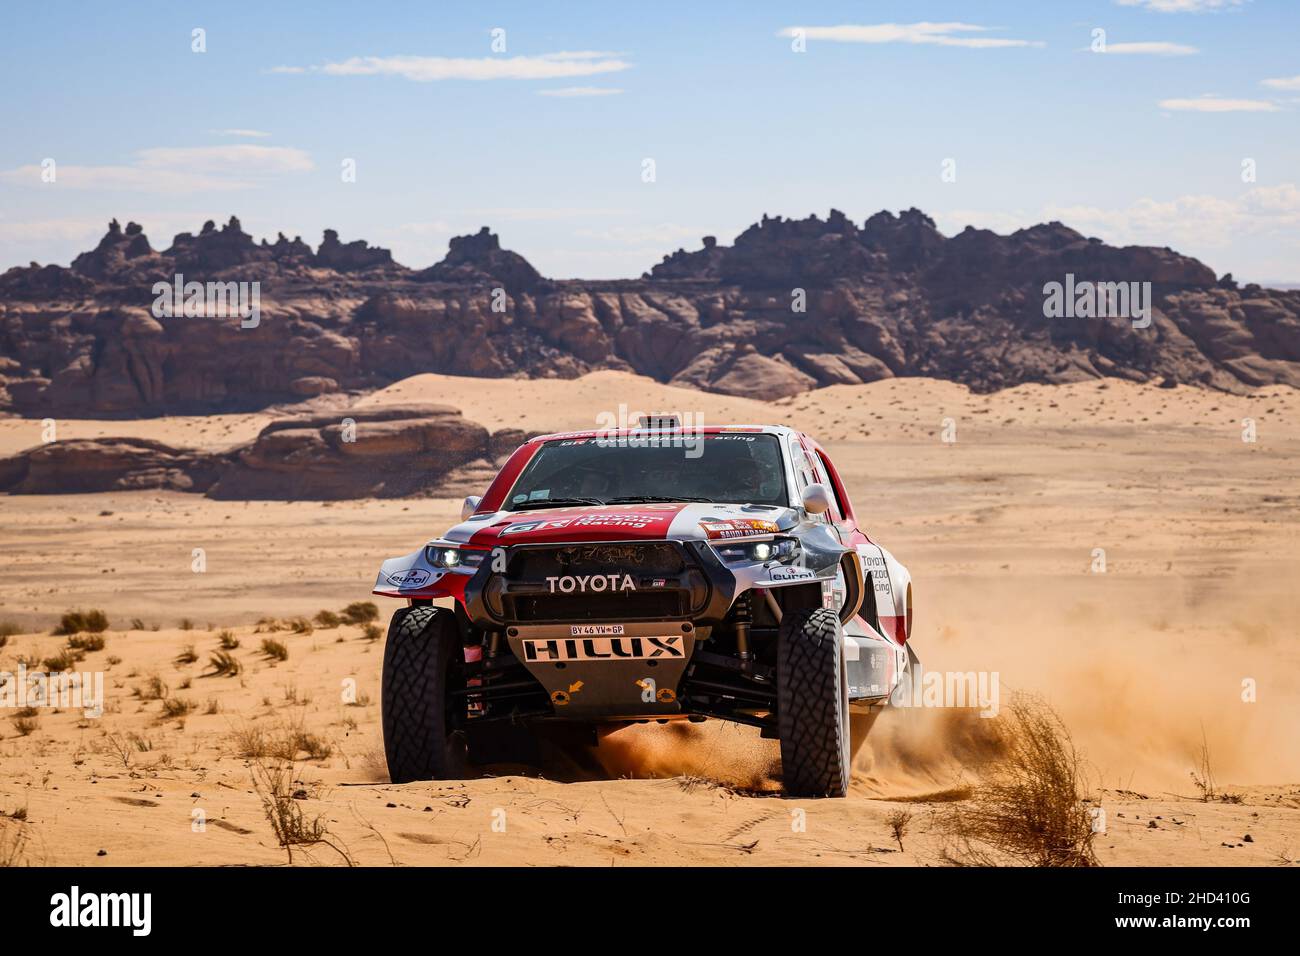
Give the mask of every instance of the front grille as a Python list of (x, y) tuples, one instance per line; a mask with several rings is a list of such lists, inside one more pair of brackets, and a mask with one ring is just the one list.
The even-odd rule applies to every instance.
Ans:
[[(706, 607), (710, 594), (709, 580), (681, 546), (671, 542), (620, 543), (616, 542), (511, 548), (505, 574), (490, 572), (483, 585), (482, 598), (489, 613), (500, 621), (524, 623), (609, 622), (687, 618)], [(605, 576), (630, 577), (636, 587), (561, 591), (561, 581), (547, 582), (548, 578)]]
[(514, 580), (543, 580), (549, 576), (591, 573), (627, 573), (637, 577), (642, 575), (663, 577), (679, 575), (687, 569), (682, 553), (676, 547), (666, 542), (624, 544), (614, 543), (573, 544), (556, 547), (519, 549), (510, 555), (508, 575)]
[(671, 591), (667, 592), (627, 592), (615, 594), (583, 595), (551, 594), (509, 595), (504, 598), (508, 619), (518, 622), (573, 622), (591, 621), (614, 622), (678, 618), (689, 616), (689, 591)]

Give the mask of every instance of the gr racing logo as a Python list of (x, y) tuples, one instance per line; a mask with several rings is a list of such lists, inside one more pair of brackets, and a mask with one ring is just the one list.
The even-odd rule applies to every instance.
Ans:
[(562, 593), (566, 594), (623, 590), (636, 590), (637, 586), (630, 574), (597, 574), (595, 575), (578, 575), (548, 576), (546, 579), (551, 593)]

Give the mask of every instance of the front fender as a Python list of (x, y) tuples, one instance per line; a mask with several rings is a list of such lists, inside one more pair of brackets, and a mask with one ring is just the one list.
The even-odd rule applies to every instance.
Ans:
[(472, 573), (435, 567), (427, 559), (424, 548), (410, 554), (385, 560), (381, 565), (372, 594), (386, 597), (412, 599), (431, 599), (451, 597), (459, 601), (463, 600), (464, 588)]

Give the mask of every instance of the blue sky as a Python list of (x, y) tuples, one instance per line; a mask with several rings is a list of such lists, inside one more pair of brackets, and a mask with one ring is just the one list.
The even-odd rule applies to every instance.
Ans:
[[(880, 209), (922, 208), (950, 235), (969, 223), (1003, 232), (1052, 217), (1111, 242), (1171, 245), (1243, 280), (1300, 281), (1300, 4), (1285, 0), (1105, 0), (1036, 2), (660, 3), (320, 3), (309, 9), (274, 3), (41, 3), (10, 12), (0, 44), (4, 136), (0, 138), (0, 267), (36, 261), (64, 263), (96, 240), (111, 217), (141, 221), (157, 249), (176, 233), (236, 214), (255, 237), (300, 234), (315, 245), (325, 227), (392, 248), (399, 262), (422, 267), (442, 257), (449, 237), (488, 225), (548, 276), (597, 278), (640, 275), (666, 253), (715, 233), (724, 243), (763, 214), (798, 216), (839, 208), (858, 221)], [(194, 28), (206, 31), (206, 53), (191, 51)], [(346, 158), (356, 161), (356, 182), (341, 181)], [(55, 182), (40, 181), (45, 159), (55, 160)], [(493, 28), (504, 29), (505, 52), (493, 51)], [(1097, 28), (1105, 31), (1106, 53), (1091, 50)], [(655, 182), (642, 181), (646, 158), (654, 159)], [(1244, 160), (1254, 160), (1255, 181), (1242, 181)], [(955, 182), (940, 175), (955, 160)]]

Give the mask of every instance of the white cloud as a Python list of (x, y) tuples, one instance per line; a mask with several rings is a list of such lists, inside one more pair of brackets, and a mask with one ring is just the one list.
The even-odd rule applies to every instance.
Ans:
[(309, 155), (300, 149), (289, 147), (275, 147), (245, 144), (171, 148), (167, 147), (146, 149), (139, 152), (139, 164), (146, 167), (221, 172), (227, 171), (244, 172), (303, 172), (312, 170), (315, 166)]
[(265, 138), (272, 135), (268, 132), (252, 129), (246, 129), (234, 128), (232, 129), (219, 129), (209, 130), (211, 134), (230, 136), (244, 138)]
[(301, 73), (309, 70), (335, 76), (396, 76), (416, 82), (432, 82), (446, 80), (541, 80), (575, 78), (622, 71), (632, 67), (620, 54), (591, 51), (563, 51), (535, 56), (460, 58), (400, 55), (381, 57), (363, 56), (306, 68), (283, 66), (272, 67), (272, 73)]
[(1224, 247), (1240, 237), (1292, 230), (1300, 224), (1300, 189), (1293, 182), (1269, 187), (1254, 187), (1234, 199), (1205, 195), (1185, 195), (1166, 202), (1144, 197), (1124, 209), (1105, 209), (1093, 206), (1047, 206), (1043, 212), (1044, 217), (1060, 220), (1082, 232), (1094, 232), (1108, 242), (1180, 247)]
[(1236, 99), (1208, 95), (1197, 98), (1181, 98), (1159, 100), (1159, 106), (1163, 109), (1174, 111), (1201, 112), (1271, 112), (1278, 111), (1279, 107), (1268, 101), (1249, 99)]
[(897, 43), (920, 44), (974, 48), (994, 48), (1043, 46), (1042, 41), (1036, 41), (968, 35), (986, 33), (996, 28), (957, 22), (920, 22), (909, 24), (842, 25), (825, 27), (786, 27), (777, 34), (786, 37), (803, 36), (810, 40), (824, 40), (832, 42), (875, 44)]
[(1300, 75), (1297, 76), (1266, 79), (1262, 81), (1262, 85), (1270, 88), (1291, 91), (1300, 91)]
[(1200, 52), (1197, 47), (1165, 41), (1138, 41), (1136, 42), (1108, 43), (1102, 52), (1108, 54), (1173, 56), (1192, 55)]
[(552, 89), (538, 90), (538, 95), (564, 98), (615, 95), (623, 93), (623, 89), (613, 88), (583, 86)]
[(1197, 13), (1218, 11), (1241, 6), (1249, 0), (1115, 0), (1120, 6), (1140, 6), (1152, 11), (1164, 13)]
[(33, 164), (0, 172), (0, 180), (33, 188), (56, 189), (60, 188), (159, 193), (179, 193), (249, 189), (270, 176), (311, 171), (315, 166), (308, 154), (296, 148), (238, 144), (224, 146), (151, 148), (139, 151), (133, 163), (116, 165), (75, 165), (56, 162), (54, 183), (47, 183), (42, 180), (43, 167)]

